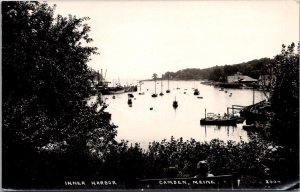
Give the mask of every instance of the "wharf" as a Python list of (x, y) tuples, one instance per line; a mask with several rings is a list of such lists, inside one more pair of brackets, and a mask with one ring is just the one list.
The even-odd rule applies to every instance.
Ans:
[(270, 110), (270, 105), (267, 101), (263, 100), (263, 101), (256, 103), (256, 104), (245, 107), (240, 111), (240, 115), (244, 117), (249, 120), (256, 121), (265, 121), (269, 120), (272, 116), (272, 112)]

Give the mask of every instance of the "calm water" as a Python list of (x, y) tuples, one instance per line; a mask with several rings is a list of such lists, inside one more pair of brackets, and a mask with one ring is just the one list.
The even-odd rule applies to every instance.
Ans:
[[(160, 141), (164, 139), (169, 139), (172, 135), (177, 139), (181, 137), (185, 140), (193, 138), (199, 141), (209, 141), (216, 138), (226, 141), (228, 140), (239, 141), (248, 141), (247, 132), (242, 129), (242, 124), (238, 124), (236, 127), (230, 126), (200, 126), (200, 119), (205, 116), (205, 107), (208, 112), (224, 114), (231, 105), (243, 105), (241, 106), (251, 105), (253, 101), (253, 91), (244, 89), (227, 89), (227, 93), (211, 86), (203, 85), (198, 81), (170, 81), (170, 86), (171, 94), (164, 93), (167, 88), (167, 81), (163, 81), (163, 90), (164, 96), (158, 96), (152, 99), (151, 95), (154, 91), (154, 82), (144, 82), (141, 92), (145, 92), (145, 95), (138, 95), (139, 91), (134, 93), (132, 108), (127, 105), (128, 97), (127, 93), (116, 95), (116, 99), (113, 99), (111, 95), (105, 97), (109, 107), (105, 110), (112, 114), (112, 118), (111, 122), (119, 126), (118, 131), (117, 140), (127, 140), (130, 142), (139, 142), (142, 147), (146, 147), (152, 141)], [(264, 94), (255, 90), (255, 103), (265, 99)], [(203, 99), (200, 99), (193, 95), (193, 88), (198, 88)], [(176, 110), (171, 106), (176, 96), (179, 105)], [(160, 80), (156, 86), (158, 95), (161, 90)], [(233, 93), (230, 98), (229, 93)], [(153, 106), (153, 110), (149, 109)]]

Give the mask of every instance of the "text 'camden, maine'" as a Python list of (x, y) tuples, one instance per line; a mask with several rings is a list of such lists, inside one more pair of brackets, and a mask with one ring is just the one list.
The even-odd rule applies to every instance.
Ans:
[(4, 190), (98, 190), (139, 190), (168, 189), (189, 190), (200, 189), (215, 190), (282, 189), (297, 190), (299, 185), (299, 4), (294, 1), (211, 1), (159, 1), (104, 1), (46, 1), (40, 2), (18, 1), (2, 1), (1, 5), (2, 43), (2, 71), (1, 75), (2, 95), (2, 173)]
[(176, 180), (178, 181), (174, 180), (163, 180), (165, 181), (159, 180), (161, 181), (158, 181), (160, 185), (186, 185), (190, 184), (197, 185), (203, 185), (207, 184), (211, 185), (216, 184), (215, 181), (211, 180), (202, 180), (194, 181), (190, 182), (186, 180)]

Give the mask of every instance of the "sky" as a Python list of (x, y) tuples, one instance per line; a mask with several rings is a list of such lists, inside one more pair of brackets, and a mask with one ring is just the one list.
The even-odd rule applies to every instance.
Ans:
[(299, 41), (299, 3), (293, 0), (243, 1), (191, 1), (182, 1), (178, 0), (168, 1), (129, 1), (72, 1), (49, 1), (48, 5), (57, 4), (55, 13), (65, 16), (69, 14), (79, 17), (90, 17), (88, 23), (91, 28), (90, 36), (94, 41), (89, 45), (97, 47), (100, 55), (93, 55), (88, 65), (96, 70), (107, 70), (106, 78), (111, 80), (116, 79), (125, 79), (129, 81), (151, 78), (153, 73), (161, 75), (168, 71), (174, 72), (187, 68), (205, 68), (216, 66), (235, 64), (265, 57), (271, 58), (280, 53), (281, 45)]

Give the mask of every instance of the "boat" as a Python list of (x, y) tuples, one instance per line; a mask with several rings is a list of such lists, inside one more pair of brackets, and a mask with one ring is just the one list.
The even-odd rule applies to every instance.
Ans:
[(143, 95), (144, 92), (141, 92), (142, 83), (143, 84), (145, 84), (141, 81), (139, 81), (139, 86), (140, 90), (139, 95)]
[(170, 93), (169, 86), (169, 73), (168, 76), (168, 90), (167, 88), (166, 93)]
[(124, 86), (125, 92), (136, 92), (137, 90), (137, 86), (135, 85), (130, 85), (128, 86)]
[(150, 96), (155, 97), (157, 97), (156, 90), (156, 81), (157, 75), (155, 73), (153, 77), (154, 77), (154, 79), (155, 83), (154, 81), (155, 89), (155, 93)]
[(163, 79), (162, 77), (161, 79), (161, 93), (158, 95), (163, 96), (164, 95), (162, 90), (163, 86), (162, 78)]
[(194, 89), (194, 95), (199, 95), (200, 94), (198, 89)]
[(247, 125), (248, 124), (244, 125), (243, 124), (243, 129), (250, 132), (258, 132), (265, 131), (269, 131), (271, 127), (271, 124), (269, 123), (264, 124), (262, 123), (254, 122), (254, 123)]
[(130, 99), (128, 99), (128, 105), (132, 105), (132, 100)]
[(98, 70), (98, 75), (97, 79), (98, 83), (96, 86), (96, 89), (103, 95), (111, 95), (124, 93), (126, 91), (125, 88), (126, 87), (121, 86), (120, 83), (116, 83), (116, 86), (109, 87), (108, 84), (112, 82), (105, 81), (106, 74), (107, 70), (106, 71), (104, 76), (101, 68), (101, 78)]
[(253, 124), (249, 124), (251, 125), (244, 125), (242, 126), (244, 130), (249, 131), (255, 131), (257, 129), (255, 125)]
[(176, 100), (176, 96), (175, 99), (173, 102), (173, 107), (176, 109), (178, 106), (178, 102)]
[(242, 88), (243, 86), (243, 84), (241, 83), (217, 83), (216, 86), (223, 88)]
[(203, 125), (213, 125), (228, 126), (230, 125), (235, 126), (236, 124), (236, 118), (232, 117), (226, 117), (228, 116), (221, 117), (219, 114), (217, 115), (213, 113), (207, 113), (206, 115), (206, 108), (205, 110), (205, 118), (203, 118), (200, 120), (200, 124)]
[(104, 86), (98, 86), (98, 91), (101, 92), (102, 95), (109, 95), (120, 94), (125, 92), (125, 88), (123, 86), (119, 85), (115, 87), (109, 87), (106, 85)]

